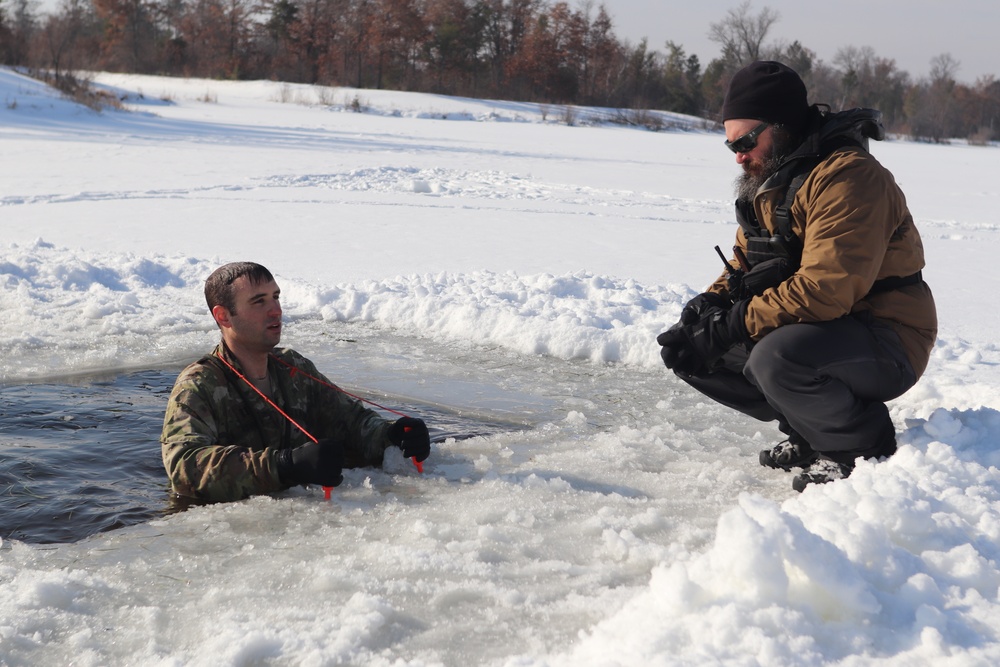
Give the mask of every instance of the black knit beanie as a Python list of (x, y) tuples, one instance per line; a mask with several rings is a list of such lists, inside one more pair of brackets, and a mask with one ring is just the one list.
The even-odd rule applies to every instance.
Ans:
[(723, 121), (731, 119), (754, 119), (787, 126), (793, 132), (801, 130), (809, 116), (806, 87), (796, 72), (782, 63), (771, 61), (756, 61), (738, 71), (732, 78), (723, 104), (722, 117)]

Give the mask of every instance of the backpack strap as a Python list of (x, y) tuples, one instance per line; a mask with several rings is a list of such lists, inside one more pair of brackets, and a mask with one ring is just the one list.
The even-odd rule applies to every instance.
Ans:
[(800, 172), (792, 178), (782, 196), (780, 201), (773, 211), (774, 221), (779, 235), (787, 241), (794, 237), (791, 227), (791, 218), (790, 209), (798, 190), (810, 174), (812, 170), (820, 159), (815, 159), (805, 170)]
[(865, 148), (863, 142), (850, 136), (839, 136), (822, 144), (819, 153), (804, 157), (795, 163), (790, 181), (774, 211), (775, 224), (779, 234), (787, 241), (791, 241), (794, 235), (791, 230), (791, 218), (790, 209), (794, 201), (797, 192), (816, 166), (823, 160), (837, 150), (849, 146)]

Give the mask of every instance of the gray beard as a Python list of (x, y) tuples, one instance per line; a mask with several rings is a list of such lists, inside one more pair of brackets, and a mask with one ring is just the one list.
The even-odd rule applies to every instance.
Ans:
[(752, 203), (757, 191), (770, 177), (776, 173), (785, 156), (773, 151), (769, 156), (765, 158), (758, 169), (754, 172), (743, 171), (734, 181), (734, 189), (737, 200), (748, 204)]
[(787, 156), (791, 155), (801, 142), (801, 138), (791, 134), (780, 126), (774, 126), (773, 131), (774, 142), (768, 154), (753, 172), (744, 171), (736, 178), (734, 183), (737, 200), (751, 205), (759, 188), (772, 176), (776, 173)]

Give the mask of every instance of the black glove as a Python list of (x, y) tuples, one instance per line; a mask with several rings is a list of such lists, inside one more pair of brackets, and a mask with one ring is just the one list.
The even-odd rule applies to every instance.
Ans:
[(342, 445), (334, 439), (323, 439), (315, 443), (310, 442), (295, 448), (278, 450), (276, 457), (279, 476), (284, 483), (291, 485), (314, 484), (329, 487), (336, 487), (343, 482), (342, 472), (344, 461), (344, 453)]
[(712, 370), (722, 356), (734, 346), (741, 343), (750, 344), (744, 321), (747, 301), (743, 301), (734, 305), (732, 309), (708, 307), (697, 322), (690, 324), (678, 323), (657, 337), (657, 342), (663, 347), (661, 355), (667, 367), (679, 373), (687, 375), (696, 375), (706, 370)]
[(726, 309), (732, 305), (729, 299), (721, 294), (713, 292), (704, 292), (694, 297), (683, 307), (680, 318), (679, 323), (683, 325), (690, 325), (696, 323), (709, 308)]
[(695, 351), (687, 343), (687, 339), (683, 333), (684, 324), (683, 319), (657, 337), (657, 343), (661, 345), (661, 357), (665, 365), (669, 369), (688, 374), (692, 374), (702, 369)]
[(721, 294), (713, 292), (704, 292), (689, 300), (682, 309), (680, 319), (668, 331), (658, 335), (657, 342), (662, 346), (661, 356), (667, 368), (690, 374), (700, 371), (702, 366), (694, 350), (687, 343), (687, 339), (679, 332), (683, 327), (693, 325), (699, 322), (705, 313), (728, 309), (732, 305), (729, 299)]
[(387, 434), (388, 439), (402, 450), (403, 455), (407, 458), (414, 458), (419, 462), (423, 461), (430, 455), (430, 441), (428, 429), (423, 420), (409, 417), (402, 417), (391, 425)]

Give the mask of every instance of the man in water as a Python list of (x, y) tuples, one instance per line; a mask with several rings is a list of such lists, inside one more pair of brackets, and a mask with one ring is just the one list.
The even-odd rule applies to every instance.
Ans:
[(260, 264), (241, 262), (223, 265), (205, 280), (205, 298), (223, 338), (213, 352), (184, 369), (177, 379), (167, 406), (161, 438), (163, 461), (174, 491), (181, 496), (210, 501), (233, 501), (302, 484), (337, 486), (342, 480), (342, 468), (381, 464), (385, 448), (398, 445), (405, 455), (422, 462), (430, 453), (429, 433), (423, 420), (404, 417), (391, 423), (335, 387), (305, 357), (288, 348), (278, 348), (282, 326), (281, 292), (271, 273)]
[(803, 468), (792, 481), (795, 490), (849, 476), (857, 458), (888, 457), (896, 451), (895, 430), (885, 403), (910, 389), (925, 369), (938, 331), (934, 299), (920, 272), (925, 265), (922, 244), (903, 195), (892, 175), (867, 150), (868, 140), (884, 137), (879, 112), (859, 109), (835, 113), (807, 103), (806, 87), (796, 72), (781, 63), (758, 60), (734, 74), (722, 108), (727, 142), (743, 172), (736, 181), (736, 213), (739, 225), (733, 259), (718, 280), (684, 307), (680, 321), (658, 337), (663, 360), (680, 378), (718, 402), (762, 421), (776, 421), (788, 440), (760, 453), (761, 465), (788, 470)]

